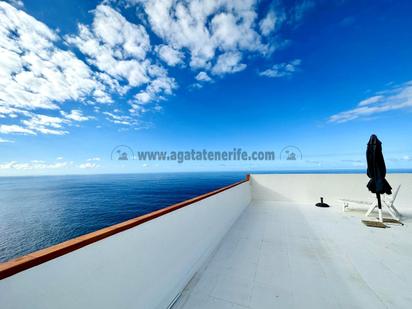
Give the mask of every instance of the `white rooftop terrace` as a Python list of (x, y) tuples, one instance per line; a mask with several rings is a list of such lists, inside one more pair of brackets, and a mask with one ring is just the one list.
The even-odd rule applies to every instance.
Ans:
[[(412, 174), (391, 174), (386, 177), (394, 188), (402, 184), (395, 204), (403, 216), (404, 226), (392, 225), (386, 229), (366, 227), (361, 222), (368, 206), (352, 206), (344, 213), (339, 198), (366, 200), (375, 198), (366, 188), (367, 176), (358, 174), (300, 174), (290, 175), (275, 174), (271, 175), (251, 175), (250, 179), (220, 191), (174, 206), (167, 210), (144, 216), (58, 245), (0, 266), (0, 309), (25, 308), (143, 308), (203, 309), (248, 308), (254, 309), (277, 308), (412, 308)], [(314, 206), (322, 195), (331, 208), (318, 208)]]
[(403, 211), (405, 226), (393, 226), (388, 229), (371, 228), (363, 225), (359, 220), (367, 210), (356, 210), (343, 213), (338, 205), (328, 208), (318, 208), (311, 204), (288, 202), (254, 201), (248, 207), (226, 235), (207, 263), (192, 279), (183, 292), (173, 309), (251, 308), (255, 309), (274, 308), (412, 308), (412, 211)]

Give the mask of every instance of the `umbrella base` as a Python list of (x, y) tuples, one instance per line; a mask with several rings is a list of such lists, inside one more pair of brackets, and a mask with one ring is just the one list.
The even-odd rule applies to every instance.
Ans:
[(383, 222), (390, 223), (392, 223), (404, 225), (405, 224), (400, 221), (396, 219), (388, 218), (383, 218)]
[(383, 228), (387, 228), (389, 227), (382, 222), (378, 221), (362, 220), (362, 223), (369, 227)]

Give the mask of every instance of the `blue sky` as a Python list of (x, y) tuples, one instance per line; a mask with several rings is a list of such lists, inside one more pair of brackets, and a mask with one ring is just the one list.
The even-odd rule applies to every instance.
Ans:
[[(411, 1), (253, 1), (221, 1), (134, 0), (112, 1), (0, 1), (0, 175), (72, 174), (89, 173), (242, 170), (364, 168), (364, 151), (370, 134), (375, 133), (382, 140), (388, 168), (412, 168), (412, 146), (410, 142), (412, 110), (412, 21), (409, 16), (412, 9)], [(109, 160), (112, 149), (120, 144), (129, 146), (135, 151), (230, 150), (235, 147), (247, 150), (273, 150), (279, 155), (284, 146), (293, 145), (302, 150), (303, 160), (296, 162), (279, 161), (271, 162), (140, 162), (136, 160), (122, 162)]]

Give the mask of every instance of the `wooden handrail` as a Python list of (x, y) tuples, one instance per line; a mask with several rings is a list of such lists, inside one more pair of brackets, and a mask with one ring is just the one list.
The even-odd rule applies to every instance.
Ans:
[(159, 210), (132, 219), (77, 237), (69, 240), (9, 261), (4, 263), (0, 263), (0, 280), (8, 277), (25, 270), (66, 254), (103, 239), (118, 233), (134, 227), (169, 213), (197, 202), (217, 194), (241, 184), (249, 181), (250, 178), (248, 174), (245, 180), (240, 181), (227, 186), (187, 200), (180, 202)]

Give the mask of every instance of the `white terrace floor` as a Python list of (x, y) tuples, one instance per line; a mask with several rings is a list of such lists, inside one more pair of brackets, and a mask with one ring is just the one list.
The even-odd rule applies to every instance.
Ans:
[(288, 203), (255, 202), (248, 207), (223, 240), (217, 250), (204, 267), (190, 282), (172, 309), (201, 309), (252, 308), (256, 309), (273, 308), (412, 308), (412, 220), (411, 213), (404, 220), (405, 226), (392, 225), (389, 229), (367, 228), (360, 221), (364, 212), (354, 211), (342, 213), (340, 207), (332, 207), (328, 209), (317, 208), (312, 205), (300, 205)]

